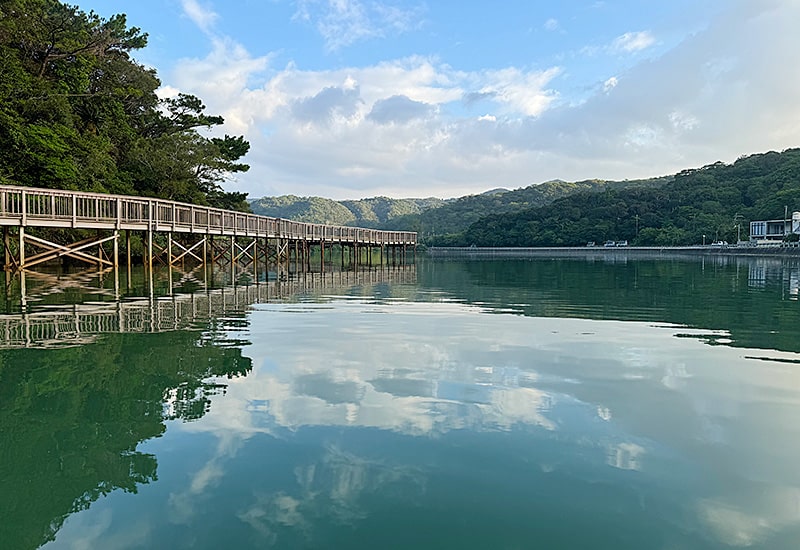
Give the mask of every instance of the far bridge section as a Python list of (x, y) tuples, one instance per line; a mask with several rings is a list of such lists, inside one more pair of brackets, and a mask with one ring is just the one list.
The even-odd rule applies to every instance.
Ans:
[[(0, 186), (0, 224), (3, 230), (4, 267), (8, 271), (19, 271), (43, 263), (67, 257), (100, 267), (119, 267), (121, 245), (128, 267), (132, 260), (131, 233), (141, 235), (143, 264), (151, 269), (155, 260), (170, 266), (185, 260), (201, 262), (226, 262), (250, 264), (294, 261), (310, 268), (312, 246), (319, 252), (320, 270), (324, 270), (326, 255), (334, 245), (340, 249), (342, 266), (347, 255), (350, 265), (373, 265), (373, 253), (380, 249), (379, 263), (405, 263), (408, 252), (416, 249), (417, 233), (306, 223), (153, 198), (9, 186)], [(82, 237), (70, 243), (59, 243), (28, 232), (30, 228), (75, 229)]]

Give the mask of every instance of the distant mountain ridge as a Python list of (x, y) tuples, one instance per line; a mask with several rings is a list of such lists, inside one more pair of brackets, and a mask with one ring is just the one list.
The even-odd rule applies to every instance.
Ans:
[(355, 200), (337, 201), (320, 197), (302, 197), (290, 195), (249, 200), (252, 211), (257, 214), (312, 223), (355, 226), (395, 230), (407, 230), (419, 232), (421, 240), (442, 240), (463, 232), (473, 223), (488, 215), (504, 215), (549, 204), (555, 200), (576, 192), (633, 187), (656, 187), (671, 181), (671, 176), (657, 178), (619, 181), (589, 180), (577, 182), (553, 180), (513, 190), (495, 188), (477, 195), (469, 195), (454, 199), (426, 198), (395, 199), (387, 197), (378, 197)]
[(320, 197), (303, 197), (292, 195), (285, 195), (276, 197), (265, 197), (248, 201), (251, 209), (256, 214), (311, 223), (367, 227), (377, 228), (395, 218), (417, 214), (428, 209), (437, 208), (446, 203), (447, 199), (433, 198), (394, 199), (387, 197), (376, 197), (357, 200), (337, 201)]
[[(607, 188), (602, 192), (580, 192), (561, 197), (549, 205), (502, 214), (490, 213), (475, 222), (464, 232), (450, 236), (429, 238), (425, 244), (450, 246), (525, 247), (548, 246), (583, 246), (587, 243), (625, 240), (635, 246), (665, 246), (688, 245), (722, 240), (734, 243), (748, 239), (749, 221), (785, 219), (789, 212), (800, 211), (800, 147), (779, 152), (773, 151), (741, 157), (731, 164), (717, 162), (699, 168), (682, 170), (660, 186), (631, 186), (620, 188)], [(797, 234), (784, 237), (788, 241), (797, 241)]]

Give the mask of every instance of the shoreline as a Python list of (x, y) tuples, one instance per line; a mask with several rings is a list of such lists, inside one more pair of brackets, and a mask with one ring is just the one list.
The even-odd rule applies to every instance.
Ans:
[(691, 246), (657, 247), (638, 247), (634, 246), (618, 247), (605, 247), (601, 246), (591, 247), (428, 247), (425, 253), (433, 258), (521, 258), (538, 256), (547, 257), (559, 256), (564, 257), (609, 257), (625, 255), (644, 256), (736, 256), (800, 258), (800, 246), (739, 246), (717, 247), (696, 245)]

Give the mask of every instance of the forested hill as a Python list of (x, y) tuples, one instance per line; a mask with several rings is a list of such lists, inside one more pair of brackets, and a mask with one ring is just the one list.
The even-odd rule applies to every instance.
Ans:
[(424, 210), (418, 214), (396, 217), (387, 221), (381, 228), (396, 230), (409, 230), (418, 232), (422, 241), (427, 243), (448, 244), (457, 242), (469, 226), (488, 215), (501, 217), (532, 208), (547, 205), (560, 198), (578, 192), (594, 193), (606, 189), (619, 189), (629, 187), (659, 187), (672, 179), (669, 177), (641, 180), (612, 181), (600, 180), (589, 180), (577, 182), (554, 180), (506, 192), (491, 191), (478, 195), (469, 195), (450, 201), (435, 209)]
[(0, 4), (0, 184), (6, 184), (151, 196), (228, 208), (247, 208), (246, 194), (225, 192), (221, 185), (231, 173), (247, 171), (248, 165), (238, 162), (249, 150), (249, 144), (242, 136), (207, 137), (198, 131), (223, 124), (222, 117), (207, 114), (200, 98), (184, 94), (161, 100), (155, 95), (160, 83), (155, 71), (136, 62), (131, 54), (147, 45), (147, 34), (136, 27), (127, 27), (125, 14), (106, 19), (55, 0), (3, 0)]
[(593, 180), (574, 182), (554, 180), (511, 191), (501, 188), (493, 189), (482, 194), (446, 200), (436, 198), (414, 199), (396, 199), (380, 197), (357, 200), (336, 201), (319, 197), (299, 197), (291, 195), (250, 200), (250, 207), (254, 213), (306, 222), (379, 228), (384, 229), (417, 231), (424, 240), (438, 239), (439, 241), (457, 238), (474, 222), (489, 214), (506, 214), (537, 206), (545, 205), (560, 197), (581, 191), (595, 192), (603, 189), (636, 186), (658, 186), (670, 181), (671, 177), (642, 180), (615, 181)]
[(501, 215), (490, 214), (475, 222), (461, 236), (433, 243), (442, 244), (489, 246), (569, 246), (582, 245), (589, 241), (625, 240), (638, 245), (678, 245), (701, 243), (705, 234), (707, 243), (713, 240), (737, 241), (737, 232), (746, 240), (751, 220), (783, 218), (785, 212), (800, 210), (800, 149), (789, 149), (781, 153), (772, 152), (744, 157), (731, 164), (717, 163), (697, 169), (685, 170), (675, 175), (671, 182), (659, 187), (610, 188), (598, 193), (582, 192), (558, 199), (548, 206)]
[(250, 200), (250, 208), (256, 214), (313, 223), (367, 227), (380, 227), (388, 221), (399, 216), (419, 213), (424, 210), (441, 206), (446, 201), (438, 198), (414, 199), (394, 199), (386, 197), (379, 197), (356, 200), (337, 201), (320, 197), (300, 197), (292, 195), (276, 196)]

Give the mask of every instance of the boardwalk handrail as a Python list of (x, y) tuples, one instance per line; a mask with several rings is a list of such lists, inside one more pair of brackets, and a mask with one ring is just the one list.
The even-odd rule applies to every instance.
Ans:
[(380, 245), (416, 245), (416, 232), (382, 230), (301, 222), (155, 198), (14, 186), (0, 185), (0, 226), (41, 227), (53, 227), (83, 229), (102, 229), (171, 232), (232, 236), (243, 236), (331, 243), (340, 242)]

